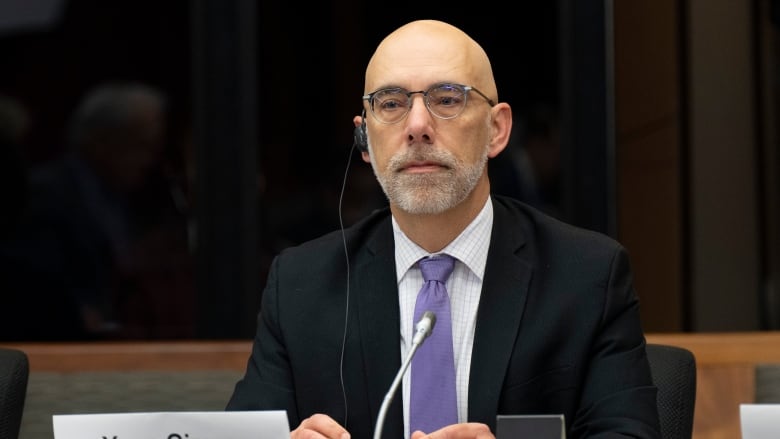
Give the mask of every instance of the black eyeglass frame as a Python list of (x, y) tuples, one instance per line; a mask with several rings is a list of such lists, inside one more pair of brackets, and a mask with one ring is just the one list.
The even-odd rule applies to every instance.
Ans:
[[(362, 100), (368, 101), (372, 116), (379, 122), (385, 124), (395, 124), (403, 120), (408, 114), (413, 104), (412, 94), (422, 94), (425, 105), (430, 114), (440, 119), (447, 120), (453, 119), (459, 116), (465, 109), (468, 103), (468, 96), (470, 91), (474, 91), (486, 100), (487, 103), (492, 107), (497, 104), (485, 94), (475, 87), (462, 84), (442, 82), (434, 84), (426, 90), (412, 91), (406, 91), (400, 87), (391, 87), (379, 89), (362, 96)], [(464, 98), (463, 106), (459, 112), (452, 116), (448, 117), (444, 117), (439, 115), (431, 109), (428, 96), (431, 91), (444, 86), (450, 86), (462, 89)], [(378, 93), (387, 91), (390, 90), (396, 90), (406, 95), (408, 99), (405, 112), (398, 120), (391, 122), (384, 121), (377, 116), (374, 111), (374, 96)]]

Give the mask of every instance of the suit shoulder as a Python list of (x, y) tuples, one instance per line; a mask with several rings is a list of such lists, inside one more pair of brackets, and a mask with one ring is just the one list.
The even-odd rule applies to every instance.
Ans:
[[(607, 249), (611, 252), (624, 247), (615, 239), (603, 233), (567, 223), (523, 202), (507, 197), (494, 195), (494, 208), (497, 222), (507, 224), (507, 219), (520, 225), (521, 231), (526, 239), (538, 242), (544, 242), (548, 245), (558, 245), (578, 248), (585, 247)], [(499, 221), (501, 217), (505, 217), (503, 221)]]
[(335, 252), (343, 252), (345, 243), (351, 252), (354, 252), (370, 240), (377, 230), (390, 225), (390, 213), (389, 208), (382, 208), (374, 211), (354, 224), (342, 230), (338, 229), (321, 236), (287, 248), (281, 251), (282, 254), (301, 252), (315, 254), (329, 254)]

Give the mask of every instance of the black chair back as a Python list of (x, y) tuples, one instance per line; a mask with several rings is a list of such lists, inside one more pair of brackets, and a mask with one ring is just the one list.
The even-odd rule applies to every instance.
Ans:
[(692, 439), (693, 426), (696, 390), (696, 364), (694, 354), (686, 349), (680, 347), (657, 344), (647, 344), (647, 352), (653, 380), (658, 390), (657, 399), (662, 437), (664, 439)]
[(29, 375), (29, 364), (27, 356), (24, 352), (15, 349), (5, 348), (0, 348), (0, 439), (18, 439), (26, 394)]

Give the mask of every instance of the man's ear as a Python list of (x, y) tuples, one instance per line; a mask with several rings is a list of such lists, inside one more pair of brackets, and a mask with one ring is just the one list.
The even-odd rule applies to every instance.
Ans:
[(513, 123), (511, 107), (506, 103), (499, 103), (492, 108), (492, 130), (488, 154), (488, 158), (493, 158), (503, 151), (509, 141)]

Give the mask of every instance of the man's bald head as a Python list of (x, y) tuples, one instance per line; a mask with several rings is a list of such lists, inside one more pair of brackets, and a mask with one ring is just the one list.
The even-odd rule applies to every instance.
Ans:
[(379, 44), (366, 69), (365, 86), (366, 94), (380, 87), (393, 86), (411, 82), (415, 79), (429, 79), (437, 81), (459, 82), (479, 88), (494, 100), (498, 100), (495, 82), (488, 56), (479, 44), (461, 30), (449, 24), (434, 20), (419, 20), (405, 24), (390, 34)]

